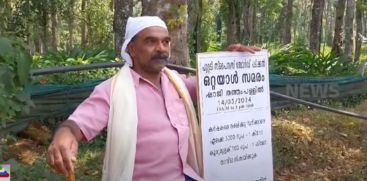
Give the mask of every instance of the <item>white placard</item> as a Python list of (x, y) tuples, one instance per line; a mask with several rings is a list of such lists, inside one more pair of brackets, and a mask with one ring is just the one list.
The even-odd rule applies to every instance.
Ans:
[(203, 146), (204, 176), (205, 180), (210, 181), (269, 181), (273, 180), (273, 167), (271, 133), (270, 97), (269, 84), (268, 61), (268, 52), (265, 50), (253, 54), (249, 53), (231, 52), (202, 53), (197, 54), (198, 68), (199, 94), (201, 126)]

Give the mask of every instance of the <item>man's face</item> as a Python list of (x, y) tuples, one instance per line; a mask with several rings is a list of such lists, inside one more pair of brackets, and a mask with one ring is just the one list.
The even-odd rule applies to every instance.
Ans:
[(151, 74), (155, 74), (160, 73), (163, 67), (168, 63), (168, 59), (170, 52), (170, 39), (169, 34), (167, 30), (161, 27), (150, 27), (146, 28), (137, 34), (133, 41), (130, 42), (128, 46), (128, 51), (133, 61), (133, 69), (138, 73), (142, 75)]

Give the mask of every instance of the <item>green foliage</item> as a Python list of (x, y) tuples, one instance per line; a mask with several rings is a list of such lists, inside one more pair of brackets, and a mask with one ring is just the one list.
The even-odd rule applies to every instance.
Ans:
[(282, 49), (284, 45), (283, 45), (279, 43), (264, 43), (266, 44), (262, 44), (261, 47), (263, 49), (269, 50), (267, 51), (273, 53), (271, 54), (276, 54), (280, 52)]
[(7, 30), (7, 23), (9, 19), (11, 14), (11, 10), (9, 2), (6, 0), (0, 0), (0, 7), (3, 7), (1, 8), (0, 9), (0, 34), (2, 34), (2, 31), (3, 33), (6, 28)]
[[(41, 55), (37, 55), (33, 56), (33, 61), (32, 68), (35, 69), (58, 67), (70, 66), (77, 65), (83, 65), (96, 63), (107, 62), (115, 61), (115, 55), (113, 50), (109, 49), (86, 49), (76, 48), (69, 52), (64, 51), (58, 52), (49, 52)], [(113, 69), (98, 69), (100, 70), (80, 71), (60, 74), (40, 76), (35, 77), (33, 81), (45, 84), (43, 83), (56, 84), (76, 84), (81, 83), (87, 80), (97, 80), (104, 79), (113, 75), (116, 71)]]
[(1, 109), (0, 116), (0, 122), (4, 128), (6, 123), (10, 121), (18, 114), (23, 111), (28, 112), (31, 105), (30, 95), (26, 93), (23, 89), (25, 85), (29, 83), (30, 77), (30, 67), (32, 60), (31, 56), (24, 47), (19, 41), (8, 39), (10, 38), (0, 37), (0, 105)]
[(30, 14), (30, 8), (35, 8), (34, 6), (30, 7), (30, 5), (29, 1), (18, 1), (14, 3), (14, 8), (13, 8), (9, 5), (8, 4), (7, 10), (10, 16), (7, 17), (7, 21), (4, 21), (4, 29), (6, 32), (16, 36), (25, 40), (24, 38), (28, 35), (27, 28), (32, 20), (30, 19), (34, 16)]
[(357, 8), (361, 10), (362, 12), (366, 12), (367, 10), (367, 1), (365, 0), (358, 0), (356, 4)]
[[(65, 178), (51, 171), (51, 169), (48, 165), (45, 158), (41, 159), (36, 160), (34, 164), (30, 166), (20, 164), (15, 161), (11, 164), (12, 166), (12, 179), (17, 180), (45, 180), (60, 181), (65, 180)], [(16, 163), (18, 167), (14, 170), (13, 168)]]
[(52, 172), (50, 167), (47, 164), (45, 157), (39, 159), (35, 161), (36, 162), (32, 165), (25, 165), (17, 161), (16, 159), (12, 158), (5, 160), (4, 159), (4, 158), (10, 156), (8, 155), (10, 151), (8, 144), (13, 144), (15, 143), (17, 138), (12, 135), (7, 135), (5, 138), (0, 141), (2, 146), (0, 148), (0, 162), (3, 164), (7, 164), (11, 165), (11, 176), (12, 180), (50, 180), (54, 181), (63, 180), (60, 176)]
[(218, 21), (220, 18), (220, 14), (217, 12), (220, 7), (220, 3), (216, 1), (212, 1), (204, 0), (202, 2), (201, 17), (201, 23), (197, 26), (201, 26), (198, 31), (193, 31), (190, 35), (189, 44), (190, 44), (189, 48), (191, 61), (191, 66), (196, 67), (196, 56), (195, 58), (196, 53), (202, 52), (215, 51), (219, 51), (223, 49), (222, 44), (220, 41), (221, 27), (217, 27), (219, 22)]
[(170, 15), (167, 20), (167, 26), (171, 29), (178, 28), (184, 23), (185, 17), (187, 14), (187, 5), (180, 5), (172, 4), (169, 15)]
[(34, 55), (33, 57), (33, 61), (32, 68), (43, 68), (60, 66), (64, 66), (79, 65), (95, 63), (102, 62), (107, 62), (115, 59), (114, 51), (111, 49), (89, 49), (75, 48), (69, 52), (65, 51), (55, 52), (48, 52), (44, 54), (40, 55)]
[(352, 75), (357, 74), (358, 67), (359, 65), (351, 62), (347, 59), (343, 57), (337, 57), (331, 54), (323, 54), (317, 55), (307, 48), (303, 46), (291, 45), (287, 45), (281, 49), (278, 53), (273, 54), (270, 58), (270, 72), (276, 74), (290, 75), (305, 76), (339, 76)]
[(282, 0), (260, 0), (258, 1), (257, 2), (259, 7), (259, 11), (262, 12), (260, 17), (258, 18), (264, 20), (264, 21), (260, 23), (264, 25), (263, 26), (259, 26), (259, 30), (257, 30), (257, 36), (259, 39), (261, 43), (269, 42), (273, 42), (279, 38), (276, 33), (277, 31), (274, 27), (275, 22), (277, 22), (279, 18), (280, 11), (281, 11), (283, 6), (282, 4)]
[(101, 0), (92, 0), (88, 1), (87, 17), (82, 17), (81, 21), (86, 21), (88, 28), (89, 33), (88, 34), (89, 38), (88, 39), (88, 45), (90, 48), (113, 47), (113, 32), (112, 28), (113, 16), (113, 12), (110, 8), (109, 3), (111, 1)]
[(361, 50), (361, 54), (360, 59), (362, 62), (367, 62), (367, 44), (362, 44)]

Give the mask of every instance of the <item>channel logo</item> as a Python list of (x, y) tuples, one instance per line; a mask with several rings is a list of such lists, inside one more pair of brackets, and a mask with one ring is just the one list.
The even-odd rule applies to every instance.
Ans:
[(1, 164), (0, 167), (0, 181), (10, 181), (11, 174), (10, 173), (10, 165), (8, 164)]

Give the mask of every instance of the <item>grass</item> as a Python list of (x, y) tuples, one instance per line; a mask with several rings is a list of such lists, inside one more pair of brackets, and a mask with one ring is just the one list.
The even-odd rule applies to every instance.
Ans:
[[(318, 110), (309, 110), (304, 108), (303, 110), (278, 112), (273, 118), (273, 141), (274, 153), (275, 175), (276, 180), (367, 180), (367, 125), (364, 121), (360, 121), (352, 118)], [(365, 101), (360, 107), (367, 107), (367, 101)], [(367, 111), (364, 108), (364, 115)]]
[[(273, 135), (273, 146), (274, 172), (275, 180), (340, 180), (344, 181), (353, 180), (367, 180), (367, 123), (356, 119), (328, 112), (302, 107), (296, 110), (285, 110), (276, 112), (272, 119)], [(24, 147), (19, 147), (21, 141), (25, 142), (24, 138), (14, 137), (10, 137), (2, 140), (1, 157), (11, 163), (14, 168), (13, 173), (15, 180), (65, 180), (65, 178), (52, 172), (46, 163), (45, 156), (48, 144), (40, 145), (38, 142), (27, 139), (30, 144)], [(106, 134), (104, 133), (92, 142), (87, 144), (81, 144), (79, 150), (76, 173), (77, 180), (101, 180), (101, 173), (103, 161), (104, 149)], [(9, 149), (18, 143), (18, 150), (28, 152), (27, 156), (34, 157), (32, 162), (24, 162), (16, 151), (11, 150), (12, 154), (9, 154)], [(367, 114), (367, 100), (358, 106), (350, 110)]]
[(104, 153), (104, 149), (106, 137), (106, 136), (105, 132), (103, 134), (99, 136), (92, 142), (90, 144), (86, 143), (80, 145), (78, 157), (76, 177), (80, 180), (96, 181), (100, 181), (101, 179), (102, 173), (102, 169)]

